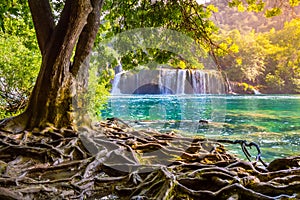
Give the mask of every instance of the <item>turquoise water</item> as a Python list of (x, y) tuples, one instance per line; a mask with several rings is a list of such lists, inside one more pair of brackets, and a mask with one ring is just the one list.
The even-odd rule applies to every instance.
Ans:
[[(246, 140), (250, 142), (256, 142), (260, 146), (263, 158), (268, 161), (281, 157), (295, 155), (300, 155), (300, 96), (294, 95), (262, 95), (252, 96), (214, 95), (183, 95), (179, 96), (173, 95), (124, 95), (120, 96), (113, 96), (110, 98), (106, 109), (102, 111), (102, 117), (116, 117), (125, 121), (136, 128), (146, 128), (150, 127), (163, 131), (169, 131), (174, 130), (185, 135), (199, 135), (213, 139)], [(229, 145), (228, 148), (232, 153), (242, 154), (239, 146), (235, 145)], [(205, 120), (209, 123), (199, 123), (199, 120)]]

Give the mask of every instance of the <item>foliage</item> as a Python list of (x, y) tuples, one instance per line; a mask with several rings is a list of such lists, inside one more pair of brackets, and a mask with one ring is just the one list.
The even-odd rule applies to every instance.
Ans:
[[(212, 0), (210, 4), (199, 4), (195, 1), (187, 1), (183, 0), (171, 1), (164, 1), (160, 0), (154, 1), (141, 1), (138, 3), (135, 1), (129, 1), (111, 0), (106, 2), (103, 11), (103, 21), (100, 30), (100, 34), (98, 41), (109, 38), (127, 30), (132, 30), (137, 28), (156, 27), (162, 27), (178, 31), (192, 38), (207, 52), (211, 52), (213, 56), (225, 56), (229, 51), (234, 53), (238, 51), (238, 47), (235, 43), (228, 41), (228, 37), (217, 45), (213, 41), (219, 37), (216, 34), (218, 29), (212, 21), (212, 14), (217, 13), (219, 9), (223, 15), (223, 10), (228, 3), (217, 0)], [(113, 63), (103, 65), (112, 67), (116, 66), (116, 63), (121, 64), (124, 70), (136, 69), (140, 65), (151, 67), (157, 66), (157, 63), (162, 64), (168, 64), (176, 68), (203, 68), (203, 62), (196, 66), (190, 63), (186, 60), (172, 52), (156, 48), (150, 49), (142, 48), (129, 51)], [(229, 2), (229, 6), (236, 7), (240, 10), (245, 10), (253, 12), (268, 12), (269, 16), (277, 14), (286, 8), (280, 7), (270, 1), (246, 1), (234, 0)], [(243, 68), (242, 74), (247, 74), (248, 81), (253, 82), (261, 73), (260, 67), (264, 65), (261, 59), (264, 55), (260, 55), (256, 48), (246, 50), (259, 54), (248, 58), (248, 65)], [(297, 6), (297, 3), (293, 1), (288, 5), (293, 7)], [(258, 17), (257, 21), (265, 24), (266, 22), (261, 22), (263, 17)], [(249, 67), (254, 63), (255, 69)], [(223, 5), (220, 9), (216, 8), (221, 4)], [(240, 21), (240, 19), (230, 20), (233, 21)], [(286, 4), (290, 2), (281, 0)], [(252, 77), (249, 76), (252, 71)], [(280, 24), (275, 26), (280, 27)]]
[(243, 87), (243, 89), (245, 92), (248, 91), (252, 92), (254, 89), (254, 87), (248, 84), (243, 82), (244, 83), (239, 84), (239, 86)]
[[(40, 64), (41, 58), (37, 43), (35, 39), (35, 33), (31, 22), (29, 17), (20, 18), (12, 14), (11, 17), (4, 18), (1, 22), (5, 24), (5, 29), (0, 30), (0, 75), (1, 73), (0, 82), (0, 118), (2, 118), (16, 114), (25, 108), (29, 95), (35, 82)], [(18, 5), (21, 11), (26, 9)], [(29, 13), (24, 11), (24, 13)]]
[(222, 64), (230, 68), (228, 70), (229, 79), (240, 82), (245, 81), (252, 83), (257, 82), (258, 78), (262, 75), (265, 69), (265, 60), (266, 52), (262, 45), (260, 44), (264, 38), (253, 32), (243, 35), (240, 34), (239, 31), (236, 30), (228, 33), (230, 38), (231, 36), (234, 40), (234, 44), (238, 46), (239, 52), (235, 52), (236, 62), (232, 61), (228, 55), (227, 58), (227, 63)]
[[(198, 45), (201, 45), (204, 51), (208, 52), (212, 46), (211, 36), (218, 30), (214, 23), (209, 19), (212, 15), (212, 13), (218, 10), (212, 5), (205, 6), (202, 4), (198, 4), (195, 0), (189, 1), (184, 0), (170, 1), (164, 1), (160, 0), (154, 1), (141, 1), (138, 3), (135, 1), (110, 0), (105, 3), (103, 10), (104, 18), (100, 28), (100, 36), (97, 41), (102, 41), (125, 31), (141, 28), (150, 28), (148, 27), (171, 29), (179, 32), (195, 40)], [(164, 49), (154, 48), (138, 48), (127, 52), (118, 60), (124, 69), (132, 69), (142, 65), (146, 65), (150, 67), (157, 66), (157, 63), (162, 64), (168, 64), (177, 68), (177, 64), (181, 62), (188, 68), (202, 68), (204, 64), (193, 64), (173, 52)], [(153, 34), (153, 40), (158, 40)], [(115, 65), (111, 64), (110, 66), (114, 67)]]
[(87, 100), (88, 104), (87, 108), (90, 115), (90, 117), (95, 118), (95, 120), (99, 119), (100, 117), (100, 112), (104, 107), (106, 102), (109, 95), (108, 86), (111, 79), (113, 75), (113, 71), (109, 70), (104, 70), (99, 73), (97, 65), (93, 65), (90, 67), (89, 78), (89, 83), (88, 92), (85, 96), (86, 101)]
[(232, 0), (228, 3), (230, 7), (235, 7), (239, 8), (240, 11), (245, 11), (243, 10), (258, 12), (264, 11), (266, 17), (272, 17), (281, 14), (282, 10), (284, 7), (288, 7), (292, 8), (298, 6), (300, 2), (300, 0), (280, 0), (273, 2), (275, 1), (267, 1), (267, 4), (265, 1), (261, 0)]
[(300, 87), (299, 83), (300, 81), (300, 56), (299, 52), (300, 36), (300, 20), (294, 20), (290, 22), (287, 22), (282, 30), (276, 31), (273, 29), (267, 33), (256, 33), (253, 31), (246, 34), (241, 34), (237, 29), (229, 32), (223, 31), (220, 38), (225, 38), (229, 37), (232, 38), (232, 42), (238, 46), (239, 51), (223, 56), (221, 64), (222, 63), (223, 68), (227, 73), (230, 80), (240, 82), (244, 82), (256, 85), (266, 85), (266, 92), (279, 93), (299, 93)]
[[(283, 29), (285, 21), (291, 21), (296, 16), (300, 14), (300, 6), (291, 7), (290, 5), (285, 5), (289, 2), (285, 0), (285, 4), (280, 7), (281, 8), (275, 7), (279, 5), (275, 1), (269, 0), (263, 1), (265, 5), (264, 6), (263, 10), (259, 12), (262, 8), (255, 9), (252, 7), (257, 5), (253, 4), (247, 11), (247, 6), (243, 4), (243, 9), (248, 12), (240, 12), (238, 8), (234, 7), (229, 7), (226, 1), (222, 0), (213, 0), (210, 2), (218, 8), (219, 12), (215, 13), (212, 19), (221, 29), (230, 30), (237, 29), (241, 32), (249, 32), (254, 29), (257, 32), (267, 32), (274, 28), (277, 30)], [(268, 16), (273, 16), (271, 17), (266, 17), (266, 11)], [(272, 15), (277, 14), (276, 17)]]
[[(271, 53), (272, 59), (272, 63), (276, 67), (272, 67), (269, 71), (268, 78), (266, 81), (274, 90), (277, 86), (280, 89), (279, 92), (300, 92), (300, 84), (299, 86), (300, 78), (300, 55), (299, 51), (300, 47), (300, 20), (293, 20), (292, 22), (286, 23), (284, 29), (279, 31), (274, 34), (269, 34), (269, 36), (271, 43), (276, 44), (277, 51)], [(275, 80), (276, 80), (275, 84), (270, 80)], [(270, 78), (274, 76), (274, 79)]]
[(22, 17), (25, 22), (26, 22), (30, 21), (29, 8), (26, 6), (23, 5), (27, 5), (26, 0), (0, 0), (0, 29), (4, 32), (10, 28), (6, 27), (9, 26), (8, 21), (7, 23), (7, 18), (14, 19), (19, 19)]

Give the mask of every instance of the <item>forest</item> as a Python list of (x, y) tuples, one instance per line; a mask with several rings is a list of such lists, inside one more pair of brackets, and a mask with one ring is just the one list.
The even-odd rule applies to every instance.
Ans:
[[(300, 90), (300, 74), (298, 53), (300, 33), (299, 26), (299, 7), (293, 7), (293, 9), (283, 8), (280, 16), (266, 17), (264, 12), (246, 11), (238, 11), (238, 7), (230, 8), (226, 2), (214, 0), (209, 3), (213, 6), (210, 12), (210, 17), (213, 29), (212, 36), (215, 46), (220, 47), (215, 50), (218, 61), (222, 69), (227, 75), (233, 85), (240, 84), (246, 91), (248, 87), (253, 87), (263, 93), (284, 94), (282, 93), (297, 94)], [(28, 8), (17, 5), (11, 11), (11, 15), (1, 19), (1, 41), (0, 45), (1, 75), (0, 86), (1, 94), (0, 104), (1, 108), (0, 115), (2, 117), (13, 115), (20, 113), (25, 107), (34, 84), (38, 73), (41, 60), (33, 26)], [(109, 14), (102, 23), (99, 30), (98, 43), (102, 37), (107, 38), (118, 32), (117, 26), (110, 23), (117, 17)], [(131, 68), (149, 61), (141, 58), (144, 55), (140, 52), (122, 57), (125, 68)], [(99, 90), (108, 92), (111, 88), (110, 81), (114, 76), (111, 68), (104, 67), (103, 70), (103, 76)], [(159, 52), (152, 50), (152, 57), (162, 63), (167, 62), (172, 57), (169, 52)], [(188, 63), (176, 62), (172, 64), (175, 68), (195, 68)], [(129, 61), (136, 57), (139, 62), (133, 65)], [(23, 18), (18, 17), (14, 12), (22, 12)], [(138, 27), (139, 25), (130, 24), (129, 20), (130, 26), (126, 29)], [(149, 25), (155, 26), (160, 25), (149, 21)], [(134, 17), (135, 13), (127, 18)], [(116, 12), (120, 9), (116, 7)], [(168, 15), (168, 11), (163, 15)]]
[[(289, 8), (285, 7), (281, 12), (280, 16), (266, 17), (263, 12), (259, 13), (254, 11), (248, 12), (240, 12), (237, 8), (233, 9), (228, 7), (224, 2), (216, 1), (211, 1), (218, 7), (219, 12), (215, 13), (213, 20), (220, 28), (220, 33), (217, 37), (222, 41), (227, 41), (229, 46), (236, 45), (236, 49), (230, 54), (221, 57), (221, 66), (227, 73), (231, 81), (242, 82), (255, 86), (263, 93), (299, 93), (299, 57), (298, 52), (299, 48), (298, 44), (299, 32), (299, 19), (300, 11), (299, 7)], [(267, 6), (272, 6), (271, 0)]]
[[(219, 199), (300, 199), (299, 124), (300, 58), (299, 50), (300, 40), (299, 0), (258, 1), (252, 0), (212, 0), (205, 3), (194, 0), (54, 0), (0, 0), (0, 199)], [(144, 112), (164, 118), (155, 121), (147, 118), (122, 119), (116, 116), (126, 110), (131, 111), (118, 103), (112, 115), (101, 119), (103, 109), (115, 100), (128, 100), (121, 96), (111, 97), (110, 93), (117, 66), (122, 66), (123, 70), (138, 71), (145, 68), (150, 69), (162, 65), (179, 70), (206, 70), (204, 63), (208, 57), (212, 59), (215, 66), (231, 89), (228, 95), (197, 95), (184, 99), (185, 96), (146, 96), (146, 105), (151, 99), (160, 102)], [(159, 122), (166, 130), (152, 129), (146, 125)], [(180, 130), (175, 127), (192, 128), (196, 125), (195, 134)], [(134, 113), (135, 117), (140, 117), (142, 108), (139, 104)], [(178, 118), (174, 119), (168, 118), (172, 110)], [(121, 52), (111, 51), (112, 47), (119, 47)], [(259, 91), (261, 95), (252, 95), (254, 91)], [(277, 156), (267, 158), (266, 153)], [(175, 102), (175, 109), (168, 107)], [(183, 118), (187, 111), (189, 119)], [(145, 41), (150, 43), (143, 47)], [(196, 104), (188, 104), (196, 100)]]

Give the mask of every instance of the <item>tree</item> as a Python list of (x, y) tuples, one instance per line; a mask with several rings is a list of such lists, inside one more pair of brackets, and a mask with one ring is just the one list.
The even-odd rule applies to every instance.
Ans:
[[(99, 27), (100, 15), (100, 10), (104, 0), (90, 0), (92, 1), (79, 0), (75, 1), (71, 0), (66, 0), (62, 11), (60, 17), (56, 23), (48, 0), (35, 1), (33, 0), (28, 0), (29, 5), (35, 28), (40, 51), (42, 56), (42, 62), (40, 71), (26, 110), (21, 114), (15, 117), (3, 120), (0, 122), (2, 129), (13, 132), (18, 132), (27, 128), (31, 129), (35, 127), (44, 127), (50, 124), (58, 128), (72, 126), (74, 118), (72, 103), (72, 99), (76, 98), (74, 88), (80, 88), (84, 87), (84, 81), (87, 75), (88, 67), (85, 66)], [(75, 80), (80, 76), (80, 81)]]
[[(37, 127), (44, 127), (50, 125), (54, 126), (58, 128), (72, 126), (74, 121), (74, 111), (78, 99), (78, 90), (84, 90), (86, 87), (86, 82), (88, 74), (88, 67), (82, 65), (88, 65), (88, 60), (99, 26), (100, 14), (100, 10), (103, 0), (97, 0), (87, 1), (79, 0), (74, 2), (70, 0), (66, 0), (59, 18), (57, 20), (51, 10), (51, 4), (46, 0), (37, 2), (29, 0), (29, 6), (36, 31), (37, 38), (42, 57), (42, 65), (34, 88), (31, 94), (27, 108), (21, 115), (1, 121), (1, 126), (9, 131), (16, 132)], [(187, 34), (191, 34), (193, 30), (192, 36), (200, 42), (206, 41), (208, 47), (212, 43), (209, 37), (215, 29), (214, 25), (208, 20), (203, 20), (209, 17), (213, 7), (205, 7), (196, 3), (196, 1), (181, 1), (155, 1), (153, 4), (143, 0), (140, 4), (136, 2), (112, 1), (108, 1), (107, 8), (110, 9), (110, 3), (117, 6), (112, 9), (107, 16), (112, 20), (116, 20), (120, 22), (116, 27), (123, 25), (126, 29), (148, 26), (163, 26), (170, 21), (166, 19), (171, 19), (175, 22), (170, 24), (166, 27), (177, 29)], [(167, 18), (161, 22), (152, 17), (151, 20), (142, 20), (149, 16), (156, 14), (161, 19)], [(141, 16), (141, 21), (135, 26), (131, 19), (139, 19)], [(119, 31), (112, 30), (112, 34)], [(77, 91), (73, 90), (77, 87)]]
[[(222, 59), (222, 64), (223, 68), (228, 74), (230, 81), (245, 82), (257, 85), (260, 81), (259, 80), (263, 74), (265, 69), (265, 63), (267, 52), (266, 47), (269, 42), (262, 34), (256, 33), (253, 31), (249, 33), (245, 34), (241, 34), (237, 29), (232, 31), (221, 34), (221, 38), (231, 38), (232, 45), (237, 45), (238, 51), (234, 52), (230, 55), (225, 55)], [(233, 56), (236, 59), (232, 59)], [(261, 45), (265, 43), (267, 44)]]
[(300, 56), (299, 52), (300, 44), (299, 46), (300, 38), (300, 27), (299, 29), (300, 22), (299, 18), (286, 23), (283, 29), (275, 32), (270, 32), (269, 36), (271, 43), (272, 43), (277, 45), (273, 48), (277, 48), (270, 53), (269, 58), (273, 60), (269, 65), (269, 67), (266, 73), (266, 83), (274, 92), (281, 93), (300, 93)]

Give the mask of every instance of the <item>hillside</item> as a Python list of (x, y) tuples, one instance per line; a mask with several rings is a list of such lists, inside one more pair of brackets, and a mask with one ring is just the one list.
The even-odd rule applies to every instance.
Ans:
[[(213, 0), (209, 3), (214, 5), (218, 8), (219, 12), (215, 13), (211, 19), (222, 29), (228, 30), (237, 29), (241, 32), (248, 32), (254, 30), (257, 32), (267, 32), (271, 30), (269, 29), (275, 28), (275, 30), (279, 30), (283, 28), (285, 22), (290, 21), (294, 18), (300, 17), (300, 6), (292, 8), (293, 10), (289, 7), (282, 7), (282, 13), (278, 16), (273, 17), (269, 18), (265, 17), (264, 12), (239, 12), (237, 8), (230, 8), (227, 1), (221, 0)], [(274, 1), (267, 1), (266, 4), (267, 4), (266, 9), (270, 8), (274, 5)]]

